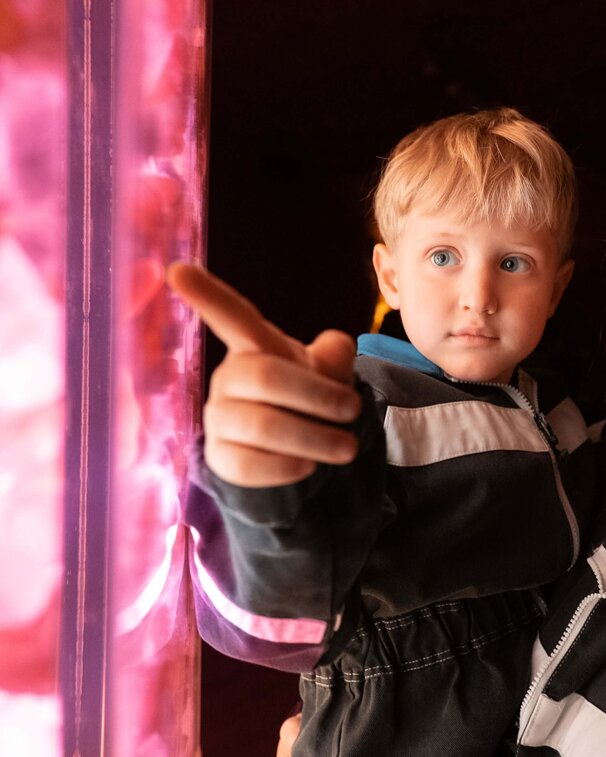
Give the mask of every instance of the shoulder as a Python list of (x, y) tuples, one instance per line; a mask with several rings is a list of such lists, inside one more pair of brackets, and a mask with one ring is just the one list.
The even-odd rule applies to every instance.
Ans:
[(443, 378), (427, 374), (413, 368), (395, 363), (388, 360), (366, 355), (356, 357), (355, 370), (359, 378), (370, 386), (375, 394), (383, 397), (388, 404), (399, 405), (409, 407), (418, 407), (446, 402), (460, 401), (462, 392)]

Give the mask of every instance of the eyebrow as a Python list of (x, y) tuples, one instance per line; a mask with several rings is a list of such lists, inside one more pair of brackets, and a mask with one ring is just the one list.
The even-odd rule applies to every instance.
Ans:
[[(434, 240), (437, 242), (444, 240), (452, 240), (465, 238), (465, 234), (454, 232), (436, 232), (420, 237), (419, 241), (424, 242), (428, 240)], [(514, 241), (507, 241), (502, 243), (502, 247), (506, 249), (517, 248), (538, 251), (540, 247), (540, 245), (513, 240)]]
[(519, 248), (521, 248), (538, 251), (541, 247), (541, 245), (531, 244), (520, 242), (515, 241), (507, 244), (509, 246)]
[(420, 238), (420, 241), (425, 241), (430, 239), (434, 239), (438, 240), (443, 238), (447, 239), (458, 238), (464, 238), (465, 235), (452, 232), (434, 232)]

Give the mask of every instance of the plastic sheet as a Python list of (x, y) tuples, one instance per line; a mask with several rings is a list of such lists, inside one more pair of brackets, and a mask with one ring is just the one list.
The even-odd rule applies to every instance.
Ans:
[(29, 3), (0, 3), (0, 450), (0, 714), (0, 750), (7, 755), (59, 755), (61, 747), (61, 704), (57, 676), (62, 560), (62, 528), (64, 421), (64, 270), (66, 183), (64, 153), (66, 126), (67, 91), (63, 3), (39, 2)]
[(12, 757), (99, 754), (165, 757), (198, 754), (199, 654), (187, 575), (186, 539), (179, 518), (185, 480), (187, 441), (196, 427), (200, 400), (200, 344), (197, 324), (164, 285), (164, 267), (174, 259), (201, 260), (203, 253), (208, 102), (204, 63), (207, 57), (205, 4), (191, 0), (124, 0), (120, 4), (45, 0), (0, 0), (0, 505), (0, 751)]
[(188, 577), (184, 578), (186, 539), (179, 522), (181, 494), (187, 466), (185, 442), (197, 416), (200, 387), (199, 363), (200, 347), (196, 340), (197, 323), (163, 283), (163, 268), (174, 259), (200, 259), (202, 246), (202, 191), (205, 168), (206, 101), (204, 95), (205, 28), (198, 4), (165, 0), (131, 2), (122, 20), (118, 66), (120, 85), (117, 128), (119, 132), (116, 240), (120, 244), (121, 292), (116, 312), (117, 360), (115, 379), (118, 407), (114, 453), (114, 566), (120, 577), (115, 590), (115, 643), (113, 700), (114, 746), (116, 754), (155, 756), (193, 754), (198, 714), (197, 635), (191, 613)]

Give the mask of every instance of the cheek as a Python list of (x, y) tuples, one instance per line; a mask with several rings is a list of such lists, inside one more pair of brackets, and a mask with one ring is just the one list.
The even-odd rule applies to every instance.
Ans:
[(552, 314), (552, 310), (551, 299), (543, 294), (543, 297), (537, 297), (533, 303), (532, 311), (528, 316), (532, 321), (537, 329), (543, 331), (546, 323)]
[(506, 308), (519, 323), (531, 328), (543, 326), (550, 314), (551, 305), (549, 296), (547, 296), (545, 290), (533, 287), (525, 291), (515, 293), (508, 300)]
[(400, 307), (410, 312), (414, 311), (419, 313), (436, 311), (443, 308), (448, 298), (447, 288), (444, 282), (440, 284), (424, 276), (418, 272), (408, 272), (404, 270), (400, 272), (399, 283)]
[(417, 347), (426, 346), (439, 334), (441, 335), (444, 326), (448, 321), (446, 310), (446, 298), (436, 294), (432, 288), (420, 286), (406, 292), (401, 301), (400, 312), (403, 325), (408, 336)]
[(538, 296), (536, 298), (527, 300), (524, 304), (516, 308), (514, 312), (514, 316), (508, 324), (511, 335), (514, 336), (517, 342), (524, 345), (528, 352), (531, 352), (536, 346), (542, 337), (549, 314), (549, 303), (544, 297)]

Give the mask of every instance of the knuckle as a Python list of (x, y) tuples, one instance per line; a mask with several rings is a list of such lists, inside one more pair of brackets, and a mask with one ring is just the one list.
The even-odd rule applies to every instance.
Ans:
[(209, 399), (223, 394), (225, 383), (225, 371), (226, 373), (225, 360), (216, 367), (210, 376), (209, 385), (209, 394), (208, 392)]
[(236, 353), (228, 352), (224, 358), (214, 370), (211, 376), (209, 384), (209, 396), (213, 395), (218, 396), (228, 396), (232, 393), (233, 385), (238, 384), (242, 377), (246, 377), (248, 372), (247, 363), (247, 356), (241, 355)]
[(271, 356), (261, 355), (255, 355), (250, 361), (248, 368), (248, 377), (259, 389), (266, 390), (272, 386), (273, 380), (275, 373), (275, 362)]
[(317, 400), (329, 411), (334, 414), (339, 412), (343, 401), (343, 392), (330, 386), (322, 386), (319, 390)]
[(247, 426), (249, 435), (252, 439), (260, 441), (269, 439), (273, 436), (272, 432), (274, 431), (276, 426), (274, 414), (268, 412), (263, 408), (259, 408), (257, 412), (250, 418), (250, 422)]

